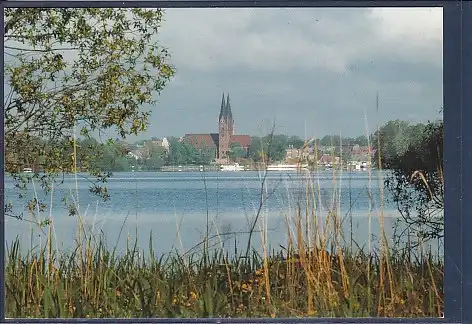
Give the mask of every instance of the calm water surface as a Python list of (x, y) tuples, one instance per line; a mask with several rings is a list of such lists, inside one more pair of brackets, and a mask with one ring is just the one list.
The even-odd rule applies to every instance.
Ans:
[[(286, 246), (288, 228), (293, 230), (295, 217), (300, 206), (304, 216), (307, 187), (311, 203), (310, 210), (315, 210), (317, 215), (326, 217), (333, 208), (342, 217), (346, 243), (350, 245), (351, 236), (359, 245), (366, 246), (369, 239), (375, 244), (375, 238), (379, 232), (378, 214), (381, 207), (385, 218), (386, 231), (390, 236), (393, 223), (398, 215), (387, 192), (381, 197), (378, 174), (373, 174), (370, 180), (367, 172), (345, 172), (333, 180), (333, 173), (328, 171), (314, 174), (299, 175), (293, 172), (287, 173), (269, 172), (264, 182), (262, 173), (254, 172), (164, 172), (115, 173), (108, 183), (110, 200), (105, 202), (89, 192), (89, 182), (84, 174), (76, 179), (69, 177), (50, 194), (46, 195), (37, 189), (38, 198), (53, 207), (40, 215), (42, 219), (52, 215), (58, 248), (69, 248), (73, 242), (77, 228), (77, 217), (69, 216), (63, 202), (64, 196), (70, 201), (75, 201), (88, 227), (95, 233), (103, 231), (110, 246), (117, 244), (121, 251), (126, 245), (127, 238), (133, 239), (137, 236), (141, 248), (149, 247), (149, 236), (152, 231), (154, 250), (166, 252), (174, 248), (180, 251), (187, 251), (200, 242), (206, 233), (207, 221), (212, 235), (220, 234), (219, 239), (214, 239), (213, 244), (222, 244), (232, 252), (236, 246), (245, 247), (247, 234), (231, 235), (227, 233), (248, 231), (256, 216), (260, 215), (255, 229), (267, 228), (268, 240), (271, 247)], [(37, 245), (45, 240), (45, 236), (35, 225), (8, 218), (6, 225), (6, 238), (8, 243), (18, 236), (29, 245), (31, 238)], [(34, 185), (30, 184), (24, 198), (19, 198), (11, 178), (5, 178), (6, 202), (11, 201), (16, 212), (24, 212), (26, 218), (25, 202), (35, 196)], [(261, 233), (254, 233), (253, 246), (260, 249)], [(369, 236), (369, 215), (371, 215), (371, 235)], [(263, 202), (261, 207), (261, 194)]]

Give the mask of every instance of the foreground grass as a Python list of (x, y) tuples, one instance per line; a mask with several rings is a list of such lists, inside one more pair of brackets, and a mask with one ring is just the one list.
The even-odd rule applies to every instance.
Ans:
[[(152, 251), (145, 257), (136, 245), (129, 247), (124, 255), (118, 256), (106, 246), (103, 238), (90, 238), (73, 252), (58, 255), (47, 245), (36, 253), (22, 254), (19, 240), (8, 248), (5, 276), (6, 286), (6, 317), (83, 317), (87, 318), (120, 317), (300, 317), (304, 316), (343, 317), (377, 316), (408, 317), (439, 317), (442, 311), (443, 264), (430, 255), (425, 255), (420, 259), (411, 259), (406, 255), (390, 255), (388, 259), (382, 258), (375, 254), (368, 255), (362, 252), (351, 254), (345, 248), (331, 254), (319, 248), (302, 254), (288, 253), (288, 257), (274, 252), (265, 259), (252, 252), (249, 258), (224, 255), (222, 250), (215, 250), (210, 254), (195, 254), (184, 258), (172, 253), (158, 259)], [(390, 263), (391, 275), (386, 274), (387, 269), (381, 262)]]

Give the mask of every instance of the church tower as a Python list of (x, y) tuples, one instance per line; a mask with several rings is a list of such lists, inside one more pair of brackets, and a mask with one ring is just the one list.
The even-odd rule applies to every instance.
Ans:
[(230, 103), (229, 94), (227, 94), (226, 108), (227, 110), (229, 132), (230, 136), (233, 135), (235, 135), (234, 130), (234, 122)]
[(234, 133), (234, 123), (232, 115), (231, 107), (229, 99), (229, 94), (227, 94), (226, 101), (223, 93), (220, 112), (219, 119), (219, 137), (218, 154), (218, 158), (221, 159), (227, 158), (227, 155), (230, 150), (231, 144), (231, 138)]

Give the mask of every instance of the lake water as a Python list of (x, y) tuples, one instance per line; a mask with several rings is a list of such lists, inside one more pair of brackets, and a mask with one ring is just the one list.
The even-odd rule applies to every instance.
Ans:
[[(108, 183), (110, 200), (105, 202), (88, 191), (90, 183), (85, 173), (77, 178), (68, 177), (48, 195), (37, 189), (38, 198), (53, 207), (41, 214), (40, 219), (52, 216), (58, 249), (69, 248), (73, 242), (77, 228), (77, 217), (69, 216), (62, 199), (67, 196), (70, 202), (73, 196), (86, 225), (95, 233), (103, 231), (111, 248), (118, 242), (118, 249), (123, 251), (128, 237), (133, 240), (137, 236), (141, 248), (148, 249), (150, 232), (152, 232), (154, 251), (167, 252), (173, 249), (187, 251), (203, 240), (209, 222), (210, 236), (220, 235), (212, 240), (212, 244), (223, 244), (231, 253), (236, 245), (245, 249), (247, 242), (247, 234), (227, 234), (237, 232), (246, 232), (259, 214), (256, 230), (267, 229), (267, 240), (271, 249), (287, 245), (287, 232), (294, 229), (297, 212), (301, 210), (305, 221), (307, 184), (309, 189), (312, 205), (308, 208), (324, 219), (332, 209), (340, 216), (345, 236), (345, 244), (350, 245), (352, 227), (352, 239), (365, 248), (370, 238), (375, 247), (379, 230), (378, 216), (381, 209), (385, 218), (385, 230), (390, 237), (393, 224), (399, 215), (386, 191), (382, 200), (379, 188), (379, 177), (375, 171), (370, 180), (367, 172), (345, 172), (333, 180), (332, 172), (324, 171), (319, 173), (302, 175), (292, 172), (269, 172), (265, 180), (262, 172), (159, 172), (115, 173)], [(6, 228), (6, 239), (9, 243), (18, 235), (28, 248), (33, 230), (33, 243), (38, 244), (45, 241), (45, 235), (34, 225), (7, 217)], [(27, 219), (25, 203), (35, 195), (34, 185), (30, 183), (24, 198), (20, 198), (11, 178), (5, 178), (5, 201), (11, 201), (15, 212), (24, 212)], [(261, 249), (261, 232), (253, 234), (253, 248)], [(371, 227), (369, 236), (369, 215), (371, 215)], [(264, 198), (261, 209), (261, 194)], [(298, 208), (300, 200), (303, 207)]]

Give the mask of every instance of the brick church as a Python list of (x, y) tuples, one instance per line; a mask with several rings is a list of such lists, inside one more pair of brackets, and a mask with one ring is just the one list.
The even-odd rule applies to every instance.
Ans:
[(226, 101), (223, 93), (219, 117), (219, 133), (201, 134), (185, 134), (184, 141), (192, 145), (197, 149), (216, 149), (216, 162), (219, 164), (224, 164), (229, 162), (228, 155), (229, 152), (233, 143), (237, 143), (247, 152), (251, 143), (251, 137), (248, 135), (235, 135), (234, 128), (234, 122), (230, 103), (229, 94), (226, 95)]

